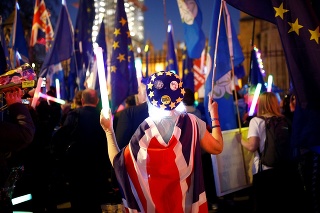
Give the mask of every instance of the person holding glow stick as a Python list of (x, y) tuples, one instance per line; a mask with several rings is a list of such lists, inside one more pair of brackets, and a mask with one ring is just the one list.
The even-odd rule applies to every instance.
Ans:
[[(252, 198), (254, 202), (255, 210), (254, 212), (264, 213), (265, 212), (304, 212), (298, 204), (301, 204), (303, 189), (298, 170), (294, 168), (289, 164), (284, 167), (277, 168), (269, 167), (263, 164), (261, 169), (259, 171), (259, 164), (260, 160), (259, 153), (263, 153), (265, 148), (266, 134), (266, 123), (264, 118), (279, 117), (284, 117), (281, 112), (279, 103), (276, 95), (272, 92), (263, 92), (257, 100), (258, 108), (257, 115), (250, 120), (248, 133), (247, 135), (247, 139), (242, 138), (241, 132), (237, 134), (236, 137), (239, 143), (247, 150), (253, 153), (252, 176), (253, 174), (253, 191)], [(284, 202), (284, 197), (286, 198)]]
[(115, 169), (117, 179), (121, 188), (124, 207), (128, 210), (140, 212), (208, 212), (208, 209), (204, 184), (201, 157), (202, 149), (211, 154), (218, 154), (222, 152), (223, 146), (223, 141), (218, 114), (218, 104), (209, 97), (208, 109), (212, 118), (212, 133), (210, 134), (206, 128), (206, 123), (192, 114), (187, 113), (182, 100), (185, 92), (181, 79), (175, 73), (168, 71), (162, 71), (153, 74), (149, 77), (146, 88), (147, 100), (149, 115), (140, 125), (127, 146), (120, 150), (117, 145), (113, 128), (110, 109), (108, 120), (102, 111), (100, 118), (101, 125), (105, 131), (108, 141), (108, 151), (110, 160)]

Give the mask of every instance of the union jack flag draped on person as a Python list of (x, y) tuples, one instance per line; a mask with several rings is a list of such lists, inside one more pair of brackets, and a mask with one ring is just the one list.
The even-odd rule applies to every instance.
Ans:
[(112, 113), (115, 113), (118, 108), (125, 100), (128, 96), (133, 95), (138, 93), (138, 85), (136, 73), (135, 62), (133, 50), (130, 33), (128, 25), (127, 17), (124, 6), (124, 0), (118, 0), (116, 8), (115, 21), (114, 40), (112, 46), (113, 50), (111, 58), (111, 97), (111, 107)]
[(34, 14), (32, 28), (30, 42), (30, 47), (34, 46), (37, 42), (46, 46), (46, 51), (48, 51), (50, 44), (53, 39), (53, 30), (49, 16), (49, 12), (47, 10), (45, 5), (44, 0), (37, 0), (35, 1)]
[(149, 116), (138, 128), (128, 145), (118, 153), (113, 161), (116, 175), (119, 183), (123, 198), (123, 202), (127, 212), (172, 212), (176, 213), (191, 212), (203, 213), (208, 211), (205, 189), (204, 187), (203, 174), (201, 163), (201, 153), (199, 129), (194, 115), (182, 114), (178, 119), (173, 131), (170, 141), (166, 143), (161, 136), (155, 124)]

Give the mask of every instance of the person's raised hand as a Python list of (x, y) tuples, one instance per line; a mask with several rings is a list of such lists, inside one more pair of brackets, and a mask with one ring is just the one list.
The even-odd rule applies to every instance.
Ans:
[[(108, 112), (105, 112), (102, 108), (100, 115), (100, 123), (102, 127), (105, 131), (113, 131), (113, 127), (112, 114), (110, 109)], [(105, 115), (104, 115), (104, 112), (109, 114)]]
[(210, 114), (211, 118), (219, 119), (217, 118), (219, 118), (218, 111), (218, 103), (215, 101), (213, 99), (211, 95), (209, 95), (208, 104), (208, 110)]
[(23, 93), (21, 89), (17, 87), (15, 87), (5, 92), (5, 97), (7, 105), (9, 106), (15, 103), (20, 103), (22, 102), (21, 98), (23, 94)]

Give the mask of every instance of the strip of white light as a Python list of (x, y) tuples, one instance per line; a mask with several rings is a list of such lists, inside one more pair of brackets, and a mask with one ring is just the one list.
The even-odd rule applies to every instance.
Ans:
[(32, 199), (32, 195), (31, 194), (28, 194), (18, 197), (12, 199), (12, 205), (16, 205), (20, 203), (28, 201)]

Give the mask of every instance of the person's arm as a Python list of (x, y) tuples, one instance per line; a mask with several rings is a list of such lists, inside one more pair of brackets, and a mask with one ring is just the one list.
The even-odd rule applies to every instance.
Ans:
[(110, 110), (109, 113), (109, 118), (105, 118), (101, 109), (100, 119), (100, 123), (104, 131), (105, 131), (108, 143), (108, 152), (110, 161), (113, 167), (113, 160), (114, 158), (119, 152), (120, 151), (118, 147), (115, 135), (113, 128), (112, 119), (112, 115)]
[(258, 129), (258, 124), (256, 120), (255, 119), (251, 119), (253, 120), (250, 120), (248, 134), (248, 138), (247, 140), (242, 138), (242, 135), (238, 133), (236, 136), (238, 142), (240, 142), (243, 147), (248, 150), (248, 151), (253, 152), (257, 151), (260, 143), (260, 137), (257, 135), (259, 135), (257, 131)]
[(16, 91), (10, 91), (6, 92), (5, 97), (8, 108), (9, 115), (10, 121), (4, 121), (0, 123), (0, 150), (5, 151), (17, 151), (25, 147), (32, 142), (34, 135), (35, 131), (35, 127), (29, 110), (25, 105), (21, 103), (21, 99), (22, 93), (21, 89), (17, 88)]
[(219, 154), (222, 152), (223, 148), (223, 139), (219, 121), (218, 110), (218, 106), (217, 102), (213, 102), (212, 98), (213, 97), (209, 96), (208, 110), (209, 110), (212, 122), (212, 131), (211, 135), (208, 131), (206, 131), (204, 136), (201, 140), (201, 145), (203, 149), (207, 152), (211, 154)]

